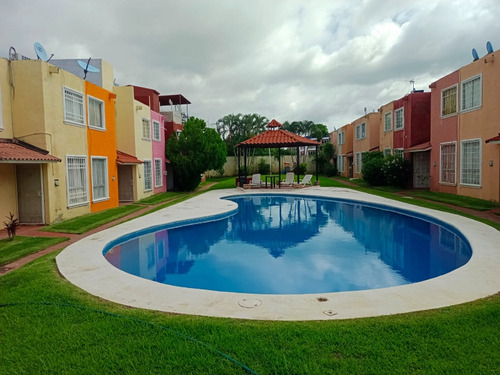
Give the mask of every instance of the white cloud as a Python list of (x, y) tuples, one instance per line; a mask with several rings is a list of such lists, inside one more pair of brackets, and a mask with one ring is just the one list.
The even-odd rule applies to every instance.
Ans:
[(328, 125), (331, 130), (354, 120), (363, 114), (364, 107), (371, 110), (403, 96), (410, 91), (409, 80), (414, 79), (416, 88), (428, 89), (428, 84), (471, 61), (470, 51), (474, 47), (483, 55), (486, 41), (490, 39), (494, 46), (500, 46), (500, 7), (495, 0), (416, 0), (404, 2), (393, 0), (338, 1), (318, 0), (313, 2), (256, 0), (252, 1), (194, 0), (188, 2), (156, 0), (140, 3), (120, 0), (73, 2), (58, 0), (7, 0), (0, 3), (0, 32), (4, 36), (0, 42), (0, 56), (7, 57), (9, 47), (14, 46), (18, 52), (28, 56), (34, 56), (33, 42), (41, 42), (49, 54), (54, 53), (56, 58), (103, 58), (114, 66), (117, 83), (151, 87), (164, 94), (181, 93), (191, 101), (190, 114), (212, 122), (229, 113), (257, 113), (280, 121), (308, 119)]

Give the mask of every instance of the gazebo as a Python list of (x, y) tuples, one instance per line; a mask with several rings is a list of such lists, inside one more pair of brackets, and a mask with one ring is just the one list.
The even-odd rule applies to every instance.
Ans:
[[(278, 148), (279, 170), (279, 181), (281, 181), (281, 148), (296, 148), (297, 152), (297, 168), (295, 169), (297, 177), (297, 181), (300, 181), (299, 160), (299, 148), (303, 146), (316, 146), (316, 154), (318, 154), (321, 143), (317, 141), (303, 137), (280, 128), (283, 125), (274, 119), (265, 127), (269, 129), (268, 130), (235, 146), (238, 150), (238, 168), (239, 186), (243, 188), (247, 175), (247, 159), (248, 149), (255, 148)], [(241, 168), (241, 151), (243, 152), (244, 168)], [(318, 181), (318, 165), (316, 162), (316, 181)]]

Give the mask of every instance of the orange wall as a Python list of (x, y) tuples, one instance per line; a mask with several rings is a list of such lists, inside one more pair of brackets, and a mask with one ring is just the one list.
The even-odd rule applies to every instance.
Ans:
[[(92, 182), (91, 169), (91, 156), (98, 156), (107, 157), (108, 169), (108, 177), (109, 199), (97, 202), (93, 202), (92, 191), (92, 185), (90, 185), (90, 197), (91, 204), (90, 211), (95, 212), (119, 206), (118, 205), (118, 176), (116, 160), (117, 155), (116, 150), (115, 104), (115, 94), (91, 83), (85, 81), (86, 99), (90, 96), (104, 101), (105, 115), (105, 131), (95, 129), (87, 127), (89, 163), (89, 181)], [(88, 100), (87, 102), (87, 125), (88, 123)]]

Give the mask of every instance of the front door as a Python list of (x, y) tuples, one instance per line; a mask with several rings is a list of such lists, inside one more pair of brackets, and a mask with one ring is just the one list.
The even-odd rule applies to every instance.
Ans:
[(430, 151), (423, 152), (417, 152), (413, 153), (413, 188), (425, 189), (430, 187)]
[(25, 224), (44, 224), (43, 195), (41, 165), (35, 164), (20, 164), (16, 166), (17, 184), (18, 200), (19, 218), (19, 222)]
[(119, 195), (119, 202), (127, 202), (134, 201), (134, 190), (133, 165), (118, 165), (118, 173)]

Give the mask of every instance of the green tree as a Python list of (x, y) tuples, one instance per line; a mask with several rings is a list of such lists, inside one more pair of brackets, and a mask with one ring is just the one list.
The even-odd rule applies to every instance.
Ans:
[(213, 129), (207, 127), (205, 121), (197, 118), (191, 117), (186, 122), (183, 129), (178, 138), (174, 136), (170, 137), (166, 145), (166, 156), (173, 165), (175, 182), (177, 189), (185, 191), (191, 191), (195, 189), (201, 181), (201, 174), (208, 170), (214, 169), (218, 170), (222, 168), (226, 160), (226, 145), (217, 132)]
[(216, 127), (217, 131), (224, 141), (226, 142), (228, 155), (234, 155), (234, 146), (239, 143), (248, 139), (265, 131), (265, 127), (269, 121), (266, 117), (255, 113), (253, 114), (229, 114), (218, 120), (217, 119)]
[(384, 166), (386, 161), (382, 152), (373, 151), (363, 154), (362, 165), (362, 174), (363, 178), (369, 185), (378, 186), (383, 186), (387, 184), (386, 176), (383, 171)]

